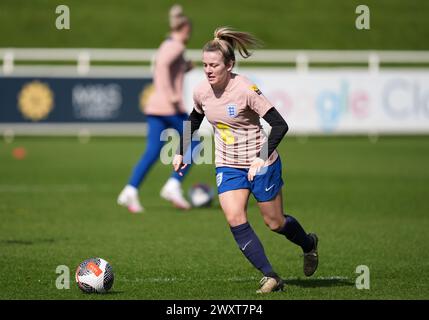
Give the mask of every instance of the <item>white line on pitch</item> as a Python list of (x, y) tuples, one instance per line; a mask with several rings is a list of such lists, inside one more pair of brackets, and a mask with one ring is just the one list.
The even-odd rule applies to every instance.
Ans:
[(6, 185), (2, 184), (4, 185), (0, 185), (0, 193), (34, 193), (57, 192), (88, 192), (90, 188), (86, 185), (78, 185), (80, 184), (72, 185)]
[[(194, 281), (196, 278), (182, 278), (169, 277), (165, 278), (140, 278), (130, 279), (124, 278), (118, 279), (118, 281), (125, 282), (147, 282), (151, 283), (164, 282), (177, 282)], [(230, 278), (218, 278), (196, 279), (199, 280), (218, 282), (242, 282), (260, 280), (259, 278), (255, 277), (240, 278), (238, 277), (234, 277)], [(312, 278), (312, 280), (348, 280), (348, 277), (338, 276), (321, 276)], [(305, 278), (293, 277), (283, 278), (286, 282), (287, 281), (303, 280)]]

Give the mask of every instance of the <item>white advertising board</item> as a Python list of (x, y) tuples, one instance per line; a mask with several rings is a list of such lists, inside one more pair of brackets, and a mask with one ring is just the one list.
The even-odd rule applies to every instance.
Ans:
[[(377, 73), (370, 73), (365, 69), (335, 69), (311, 70), (305, 74), (299, 73), (291, 69), (282, 69), (240, 68), (237, 72), (250, 78), (286, 119), (288, 123), (292, 134), (336, 134), (421, 133), (429, 133), (429, 70), (382, 69)], [(192, 110), (192, 90), (204, 77), (203, 71), (199, 69), (193, 71), (186, 76), (185, 99), (187, 106)]]

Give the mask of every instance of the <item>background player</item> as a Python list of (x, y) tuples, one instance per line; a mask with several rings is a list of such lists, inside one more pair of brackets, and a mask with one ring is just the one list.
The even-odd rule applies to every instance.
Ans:
[[(182, 92), (185, 72), (192, 70), (192, 62), (184, 60), (184, 51), (191, 34), (191, 23), (188, 17), (184, 15), (181, 6), (175, 5), (170, 10), (170, 35), (160, 46), (156, 55), (154, 70), (154, 92), (149, 98), (145, 108), (148, 127), (148, 138), (145, 152), (135, 167), (129, 180), (117, 199), (118, 204), (126, 207), (133, 213), (144, 211), (138, 196), (138, 189), (149, 171), (158, 158), (163, 144), (160, 138), (162, 131), (169, 128), (174, 128), (181, 134), (183, 127), (183, 122), (188, 118), (183, 101)], [(161, 197), (173, 203), (178, 209), (190, 209), (190, 205), (183, 195), (181, 183), (188, 170), (186, 167), (182, 176), (174, 172), (161, 190)]]
[[(265, 254), (263, 246), (247, 220), (247, 206), (250, 193), (254, 194), (265, 223), (271, 230), (283, 235), (288, 239), (301, 247), (304, 253), (304, 274), (309, 277), (316, 271), (318, 264), (318, 237), (314, 234), (307, 234), (295, 218), (284, 214), (282, 199), (282, 164), (276, 148), (288, 130), (287, 123), (257, 87), (245, 77), (232, 72), (235, 62), (235, 48), (245, 58), (250, 56), (248, 48), (256, 46), (258, 42), (252, 35), (227, 28), (218, 28), (214, 34), (214, 39), (206, 44), (203, 49), (203, 63), (206, 79), (194, 89), (194, 108), (189, 118), (191, 122), (191, 134), (197, 130), (205, 116), (213, 126), (215, 133), (215, 148), (216, 178), (220, 203), (233, 235), (240, 249), (253, 266), (262, 272), (261, 286), (257, 293), (263, 293), (282, 290), (284, 285), (283, 281), (274, 270)], [(187, 167), (183, 162), (183, 152), (190, 143), (188, 134), (173, 161), (174, 170), (178, 171)], [(264, 135), (260, 122), (260, 117), (266, 120), (272, 128), (268, 138)]]

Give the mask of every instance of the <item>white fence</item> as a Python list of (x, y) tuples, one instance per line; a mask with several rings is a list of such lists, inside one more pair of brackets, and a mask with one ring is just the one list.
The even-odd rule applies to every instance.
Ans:
[[(252, 56), (251, 61), (257, 63), (294, 63), (299, 71), (307, 71), (310, 63), (342, 63), (346, 64), (351, 63), (358, 63), (367, 64), (371, 71), (378, 71), (381, 63), (402, 64), (429, 63), (429, 51), (388, 51), (366, 50), (257, 50)], [(77, 74), (86, 75), (90, 70), (92, 62), (152, 62), (156, 53), (156, 49), (94, 49), (72, 48), (68, 49), (60, 48), (0, 48), (0, 57), (3, 61), (2, 76), (13, 74), (15, 67), (15, 62), (24, 61), (71, 61), (76, 62)], [(190, 49), (186, 53), (188, 58), (194, 60), (201, 60), (201, 50)]]

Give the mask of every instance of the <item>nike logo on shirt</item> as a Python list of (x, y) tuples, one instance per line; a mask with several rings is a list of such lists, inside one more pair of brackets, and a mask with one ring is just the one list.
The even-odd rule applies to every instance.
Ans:
[(275, 184), (271, 185), (269, 188), (265, 188), (266, 193), (267, 192), (275, 186)]

